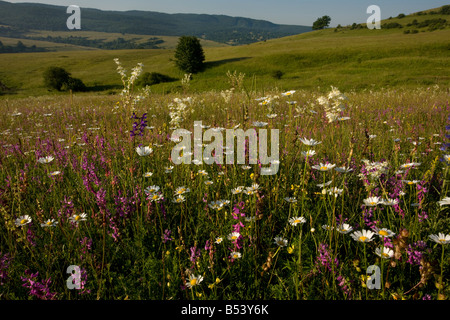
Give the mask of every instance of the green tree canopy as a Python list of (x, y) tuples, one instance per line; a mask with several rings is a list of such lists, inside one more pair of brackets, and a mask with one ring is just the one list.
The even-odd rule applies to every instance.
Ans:
[(175, 54), (175, 62), (178, 68), (182, 71), (188, 73), (196, 73), (202, 71), (204, 67), (204, 63), (205, 57), (203, 49), (200, 43), (199, 39), (193, 36), (180, 36), (176, 49)]
[(70, 78), (70, 73), (61, 67), (51, 66), (46, 69), (43, 74), (44, 82), (46, 87), (60, 91), (65, 84), (67, 84)]
[(315, 30), (324, 29), (322, 28), (328, 27), (331, 21), (331, 18), (327, 15), (326, 15), (317, 19), (313, 24), (312, 29)]
[(68, 90), (79, 91), (86, 91), (87, 88), (81, 80), (76, 78), (72, 78), (69, 72), (60, 67), (52, 66), (46, 69), (43, 74), (44, 82), (45, 86), (51, 89), (54, 89), (58, 91)]

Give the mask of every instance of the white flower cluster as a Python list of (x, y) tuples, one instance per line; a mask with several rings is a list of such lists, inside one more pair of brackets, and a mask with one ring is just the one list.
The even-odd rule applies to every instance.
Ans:
[(363, 159), (364, 165), (366, 173), (361, 173), (357, 176), (359, 176), (361, 180), (369, 179), (372, 182), (377, 181), (381, 175), (386, 173), (389, 169), (389, 164), (387, 161), (379, 162), (371, 162), (367, 159)]
[(348, 98), (343, 94), (335, 87), (331, 86), (331, 90), (326, 97), (321, 95), (317, 100), (317, 101), (324, 109), (329, 123), (333, 122), (340, 119), (340, 113), (345, 110), (344, 100), (345, 102)]
[(137, 66), (132, 69), (132, 72), (129, 78), (127, 78), (126, 69), (123, 68), (119, 59), (115, 58), (114, 60), (117, 65), (117, 71), (121, 76), (122, 81), (124, 85), (124, 89), (122, 91), (121, 95), (125, 95), (129, 94), (131, 90), (134, 83), (142, 72), (143, 68), (144, 65), (142, 63), (138, 63)]
[(192, 98), (188, 97), (183, 99), (177, 98), (174, 99), (174, 103), (169, 104), (169, 107), (170, 111), (169, 115), (171, 119), (170, 121), (170, 125), (172, 129), (177, 129), (180, 125), (184, 118), (188, 110), (188, 104), (190, 105), (192, 102)]
[(188, 74), (184, 74), (184, 76), (181, 81), (182, 87), (186, 89), (190, 86), (190, 83), (192, 74), (190, 73)]
[(232, 88), (242, 88), (244, 79), (245, 77), (245, 73), (241, 73), (240, 71), (239, 75), (236, 70), (232, 73), (229, 69), (226, 74), (228, 78), (229, 83)]
[(234, 88), (231, 88), (231, 89), (223, 91), (221, 91), (221, 95), (225, 102), (225, 103), (229, 103), (231, 99), (234, 92)]
[(130, 77), (127, 78), (127, 71), (123, 67), (119, 59), (115, 58), (114, 60), (117, 65), (117, 71), (120, 75), (124, 87), (121, 93), (122, 98), (124, 106), (126, 107), (130, 105), (133, 110), (134, 106), (140, 101), (144, 99), (149, 96), (150, 90), (149, 86), (143, 89), (142, 95), (138, 95), (133, 98), (132, 90), (133, 91), (134, 84), (138, 78), (141, 74), (143, 70), (144, 65), (142, 63), (138, 63), (132, 70)]
[(147, 86), (142, 89), (142, 94), (139, 94), (134, 97), (132, 104), (133, 106), (135, 105), (146, 98), (150, 95), (150, 88), (151, 87)]

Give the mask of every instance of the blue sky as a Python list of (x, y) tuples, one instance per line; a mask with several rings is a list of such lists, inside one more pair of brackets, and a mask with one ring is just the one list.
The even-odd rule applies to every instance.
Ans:
[(134, 10), (155, 11), (169, 13), (197, 13), (220, 14), (266, 20), (276, 23), (284, 24), (311, 25), (319, 16), (328, 15), (332, 18), (331, 26), (352, 24), (353, 22), (364, 23), (369, 16), (366, 12), (368, 6), (375, 5), (380, 6), (382, 19), (402, 13), (406, 14), (450, 4), (449, 0), (444, 1), (434, 0), (372, 0), (368, 1), (364, 0), (260, 0), (129, 0), (125, 1), (103, 0), (40, 0), (36, 1), (30, 0), (5, 0), (9, 2), (34, 2), (66, 6), (73, 5), (88, 8), (96, 8), (104, 10), (115, 10), (119, 11)]

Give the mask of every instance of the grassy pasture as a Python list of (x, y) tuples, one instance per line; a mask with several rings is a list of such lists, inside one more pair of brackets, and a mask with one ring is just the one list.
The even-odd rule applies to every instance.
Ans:
[[(227, 71), (236, 71), (245, 74), (245, 82), (248, 89), (263, 91), (270, 87), (315, 89), (319, 87), (328, 88), (331, 84), (346, 89), (371, 89), (387, 87), (409, 87), (435, 85), (447, 86), (449, 82), (449, 63), (450, 29), (414, 34), (406, 34), (383, 30), (349, 30), (347, 34), (325, 30), (238, 47), (205, 47), (206, 63), (206, 70), (194, 76), (191, 85), (192, 90), (200, 91), (213, 89), (222, 90), (228, 85), (222, 81)], [(81, 79), (86, 85), (97, 88), (102, 86), (108, 90), (121, 85), (120, 80), (115, 73), (113, 59), (118, 56), (125, 65), (132, 65), (142, 61), (145, 66), (144, 71), (162, 73), (181, 80), (183, 75), (177, 70), (173, 62), (173, 50), (125, 50), (113, 51), (91, 50), (87, 51), (18, 54), (3, 54), (0, 76), (4, 82), (17, 89), (18, 96), (41, 95), (47, 93), (42, 83), (42, 73), (45, 68), (52, 65), (64, 66), (73, 76)], [(180, 90), (180, 82), (157, 85), (151, 89), (160, 93)], [(279, 70), (283, 75), (278, 79), (272, 75)]]
[[(450, 296), (449, 218), (449, 61), (450, 29), (406, 35), (397, 30), (347, 30), (335, 32), (331, 29), (239, 47), (206, 47), (207, 68), (186, 84), (179, 82), (157, 85), (131, 108), (129, 104), (139, 92), (132, 90), (127, 98), (119, 95), (123, 87), (113, 59), (118, 57), (129, 74), (139, 61), (145, 65), (142, 71), (154, 71), (182, 79), (172, 62), (173, 50), (76, 51), (1, 55), (0, 79), (18, 91), (0, 97), (0, 131), (1, 137), (0, 176), (0, 299), (138, 300), (445, 300)], [(280, 139), (266, 145), (279, 147), (279, 169), (275, 175), (261, 175), (259, 164), (174, 164), (174, 159), (193, 150), (172, 153), (179, 142), (171, 135), (177, 127), (195, 132), (194, 122), (202, 120), (202, 135), (209, 128), (221, 135), (224, 129), (277, 129)], [(47, 92), (42, 86), (41, 72), (49, 65), (61, 65), (91, 88), (90, 92), (75, 94)], [(370, 289), (366, 269), (374, 264), (380, 268), (380, 289)], [(80, 289), (67, 287), (69, 265), (79, 266)], [(150, 154), (144, 156), (140, 147), (152, 148)], [(235, 79), (225, 73), (237, 71)], [(200, 145), (205, 148), (211, 141), (204, 140)]]
[[(276, 89), (264, 93), (270, 102), (260, 106), (262, 92), (244, 93), (237, 90), (225, 97), (216, 91), (197, 93), (151, 95), (136, 106), (134, 111), (139, 118), (146, 112), (148, 121), (141, 127), (140, 120), (130, 120), (130, 110), (124, 109), (118, 96), (85, 95), (42, 97), (2, 100), (0, 123), (2, 135), (2, 202), (0, 231), (3, 278), (3, 299), (25, 299), (32, 290), (34, 299), (209, 299), (357, 299), (442, 299), (449, 294), (448, 279), (449, 263), (444, 246), (433, 242), (428, 236), (442, 232), (448, 234), (448, 209), (437, 203), (448, 195), (447, 161), (441, 162), (449, 113), (448, 92), (443, 87), (409, 89), (386, 89), (368, 92), (346, 92), (344, 115), (351, 119), (328, 123), (324, 107), (318, 103), (321, 92), (300, 89), (288, 97)], [(177, 143), (170, 140), (175, 125), (193, 131), (193, 121), (214, 127), (231, 128), (239, 124), (245, 129), (253, 127), (255, 121), (267, 122), (266, 127), (279, 129), (279, 172), (272, 176), (261, 176), (257, 165), (172, 165), (171, 152)], [(369, 243), (362, 243), (336, 229), (345, 222), (356, 231), (387, 228), (396, 234), (384, 239), (375, 234)], [(365, 269), (372, 264), (380, 265), (383, 278), (382, 290), (367, 290)], [(65, 268), (74, 264), (81, 268), (82, 288), (78, 291), (67, 289)], [(398, 201), (396, 206), (378, 204), (375, 208), (364, 204), (371, 195)], [(370, 178), (369, 163), (385, 163), (386, 172), (374, 179)], [(333, 168), (323, 172), (313, 168), (323, 162), (353, 170), (342, 174)], [(384, 245), (392, 249), (396, 255), (382, 260), (375, 252)], [(154, 151), (148, 156), (139, 156), (134, 148), (139, 145), (150, 146)], [(163, 198), (155, 201), (154, 194), (146, 194), (145, 189), (157, 186)], [(321, 143), (311, 148), (300, 138), (313, 138)], [(135, 121), (143, 136), (129, 136)], [(182, 201), (176, 203), (178, 188), (187, 190)], [(59, 222), (55, 227), (41, 227), (49, 218)], [(20, 221), (25, 214), (32, 219), (31, 223), (17, 226)], [(48, 163), (39, 163), (38, 159), (47, 155), (55, 158)], [(289, 223), (293, 217), (304, 217), (304, 221), (297, 225)], [(214, 202), (228, 200), (229, 204), (215, 209)], [(82, 213), (86, 213), (86, 220), (68, 220)], [(307, 158), (301, 153), (309, 150), (316, 152)], [(238, 239), (231, 239), (233, 232), (238, 232)], [(234, 189), (241, 186), (244, 191), (235, 193)], [(441, 276), (445, 285), (439, 290)]]

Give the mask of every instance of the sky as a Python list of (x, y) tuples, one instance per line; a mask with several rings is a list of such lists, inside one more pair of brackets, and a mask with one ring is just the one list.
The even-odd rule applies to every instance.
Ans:
[(265, 20), (280, 24), (303, 25), (311, 26), (317, 18), (326, 15), (331, 17), (331, 27), (338, 25), (348, 25), (354, 23), (365, 23), (371, 14), (366, 12), (370, 5), (380, 6), (382, 19), (396, 16), (401, 13), (407, 14), (450, 4), (450, 0), (443, 1), (435, 0), (342, 0), (222, 0), (129, 0), (125, 1), (109, 0), (27, 0), (5, 0), (12, 3), (31, 2), (66, 6), (77, 5), (81, 8), (81, 14), (83, 8), (94, 8), (103, 10), (124, 11), (132, 10), (153, 11), (168, 13), (194, 13), (219, 14)]

